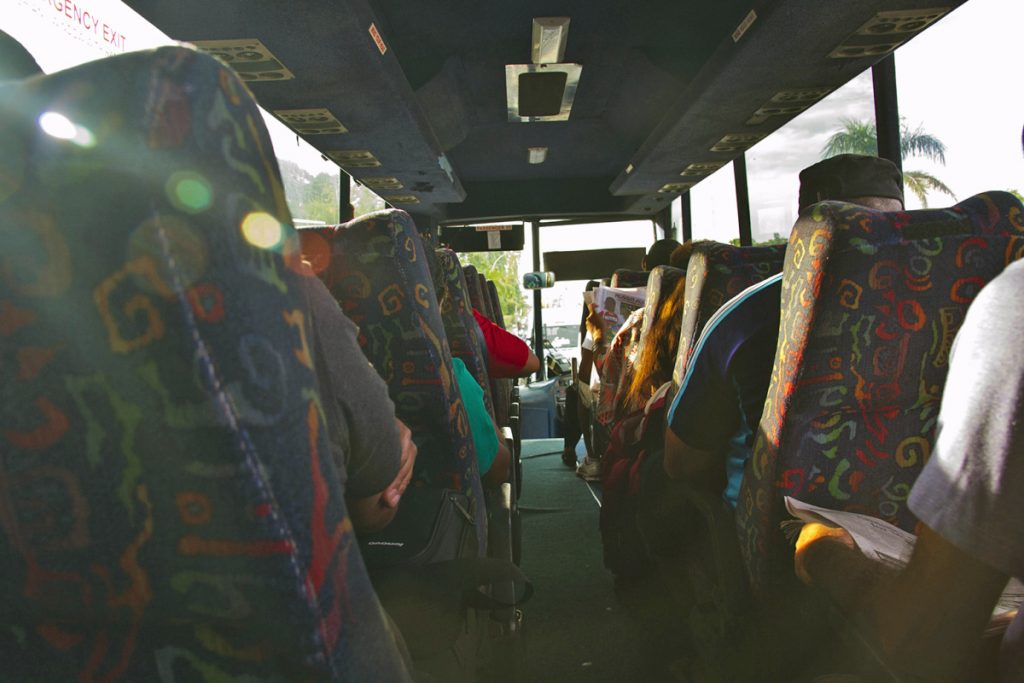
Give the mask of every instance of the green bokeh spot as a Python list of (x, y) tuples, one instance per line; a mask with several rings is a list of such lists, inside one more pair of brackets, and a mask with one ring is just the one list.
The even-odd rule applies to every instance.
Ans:
[(208, 182), (201, 174), (189, 171), (181, 171), (172, 175), (168, 182), (167, 187), (169, 198), (174, 206), (180, 210), (192, 214), (197, 214), (209, 209), (212, 204), (213, 198), (212, 188)]

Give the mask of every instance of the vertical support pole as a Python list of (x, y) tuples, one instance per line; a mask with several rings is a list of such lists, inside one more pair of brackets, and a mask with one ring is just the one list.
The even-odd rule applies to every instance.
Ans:
[(902, 161), (896, 75), (894, 55), (890, 54), (872, 67), (872, 71), (878, 151), (878, 155), (893, 162), (902, 173)]
[(343, 223), (352, 220), (354, 216), (354, 208), (351, 203), (351, 178), (345, 171), (341, 170), (339, 180), (339, 222)]
[[(540, 361), (540, 367), (536, 376), (538, 381), (545, 379), (546, 361), (544, 353), (543, 336), (542, 295), (540, 289), (534, 289), (533, 294), (534, 316), (534, 353)], [(542, 270), (540, 254), (540, 221), (534, 218), (531, 222), (533, 270), (538, 273)]]
[(681, 205), (682, 241), (684, 242), (692, 240), (692, 217), (691, 196), (689, 190), (680, 195)]
[(668, 238), (675, 238), (676, 236), (672, 227), (671, 202), (657, 213), (654, 219), (655, 224), (661, 232), (660, 238), (656, 234), (655, 239)]
[(733, 160), (733, 165), (736, 193), (740, 246), (750, 246), (752, 242), (752, 230), (745, 158), (744, 152), (739, 157)]

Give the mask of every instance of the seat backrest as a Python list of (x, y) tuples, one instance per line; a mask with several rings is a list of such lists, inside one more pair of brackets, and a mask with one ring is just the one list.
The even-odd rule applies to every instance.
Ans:
[(1007, 193), (994, 192), (967, 199), (949, 209), (883, 213), (836, 201), (819, 204), (801, 214), (790, 237), (782, 283), (781, 322), (772, 380), (752, 457), (748, 462), (736, 513), (741, 546), (754, 588), (759, 591), (793, 570), (778, 526), (784, 515), (782, 499), (786, 495), (829, 508), (854, 511), (884, 519), (912, 532), (916, 521), (905, 504), (910, 489), (931, 451), (950, 347), (969, 304), (984, 285), (1024, 252), (1024, 215), (1019, 201)]
[(491, 300), (487, 290), (486, 282), (486, 277), (481, 273), (477, 272), (476, 276), (478, 287), (480, 293), (481, 303), (483, 307), (480, 311), (493, 322), (495, 317)]
[(724, 303), (748, 287), (781, 271), (786, 245), (741, 247), (709, 241), (694, 242), (686, 270), (687, 281), (678, 355), (673, 376), (674, 385), (678, 386), (683, 376), (694, 346), (708, 320)]
[(474, 265), (465, 265), (463, 268), (467, 289), (472, 307), (482, 314), (488, 317), (487, 312), (489, 307), (485, 304), (483, 291), (480, 286), (480, 282), (478, 278), (479, 273)]
[(617, 269), (612, 275), (610, 282), (610, 287), (621, 288), (627, 288), (646, 287), (650, 271), (626, 269)]
[(456, 254), (448, 249), (437, 249), (438, 265), (443, 269), (447, 283), (449, 295), (442, 309), (442, 319), (452, 355), (463, 360), (467, 368), (483, 389), (485, 403), (491, 416), (495, 418), (495, 409), (491, 391), (491, 380), (487, 367), (487, 352), (482, 332), (471, 311), (466, 290), (464, 275)]
[(503, 329), (507, 329), (505, 323), (500, 299), (495, 282), (489, 279), (486, 282), (486, 289), (491, 305), (492, 311), (494, 315), (493, 321)]
[(8, 680), (364, 680), (375, 678), (407, 679), (360, 558), (327, 442), (310, 355), (308, 314), (294, 261), (298, 248), (268, 135), (254, 101), (236, 75), (211, 57), (179, 46), (112, 57), (0, 90), (0, 178), (0, 472), (0, 660)]
[[(387, 384), (398, 417), (406, 423), (414, 435), (429, 434), (434, 445), (430, 453), (420, 453), (415, 463), (414, 482), (462, 491), (477, 501), (483, 501), (477, 461), (465, 408), (455, 382), (449, 346), (420, 237), (411, 218), (404, 211), (391, 209), (368, 214), (339, 227), (334, 239), (330, 270), (331, 291), (345, 312), (360, 328), (359, 341), (366, 355)], [(478, 537), (481, 551), (486, 547), (484, 505), (475, 504)]]

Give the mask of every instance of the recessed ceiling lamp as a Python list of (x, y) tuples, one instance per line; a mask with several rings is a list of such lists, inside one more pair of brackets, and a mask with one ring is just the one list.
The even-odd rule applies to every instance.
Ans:
[(533, 64), (549, 64), (558, 63), (563, 59), (566, 47), (568, 27), (571, 19), (567, 17), (542, 17), (533, 19), (532, 30), (532, 46), (531, 55)]
[(548, 151), (548, 147), (529, 147), (528, 152), (529, 164), (540, 164), (544, 162)]

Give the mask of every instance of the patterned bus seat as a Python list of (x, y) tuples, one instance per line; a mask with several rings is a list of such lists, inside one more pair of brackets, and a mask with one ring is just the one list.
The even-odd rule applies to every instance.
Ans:
[(489, 307), (485, 304), (483, 291), (480, 286), (480, 282), (478, 278), (479, 273), (474, 265), (465, 265), (463, 269), (468, 292), (472, 307), (485, 316), (490, 317), (488, 314)]
[(693, 351), (693, 346), (710, 317), (726, 302), (748, 287), (781, 271), (786, 245), (742, 247), (708, 241), (695, 242), (686, 270), (687, 279), (679, 348), (673, 379), (674, 385), (678, 386), (685, 372), (686, 365)]
[(408, 680), (360, 558), (327, 441), (310, 353), (308, 314), (295, 265), (297, 245), (273, 152), (258, 108), (235, 74), (210, 57), (178, 46), (105, 59), (0, 90), (0, 375), (0, 660), (5, 681)]
[(486, 282), (487, 292), (494, 315), (493, 321), (503, 329), (507, 329), (505, 322), (500, 299), (495, 282), (489, 279)]
[(781, 325), (772, 380), (751, 461), (747, 466), (736, 515), (740, 544), (754, 590), (761, 592), (779, 576), (792, 577), (791, 559), (778, 525), (785, 515), (782, 498), (787, 495), (824, 507), (866, 513), (913, 532), (916, 521), (905, 505), (909, 490), (931, 452), (950, 348), (968, 306), (982, 288), (1010, 262), (1024, 255), (1024, 217), (1020, 201), (1003, 191), (974, 196), (948, 209), (884, 213), (836, 202), (823, 202), (801, 215), (791, 235), (784, 270)]
[[(359, 344), (387, 385), (398, 415), (414, 434), (429, 434), (435, 441), (430, 453), (421, 453), (416, 460), (413, 482), (460, 491), (476, 501), (482, 501), (482, 491), (468, 419), (453, 375), (451, 353), (421, 242), (412, 219), (403, 211), (391, 209), (368, 214), (339, 227), (334, 239), (329, 277), (332, 292), (344, 311), (360, 328)], [(484, 504), (474, 504), (481, 555), (486, 545)]]
[(494, 403), (491, 392), (491, 380), (487, 367), (487, 352), (482, 332), (471, 311), (466, 290), (464, 275), (456, 254), (448, 249), (437, 249), (439, 265), (444, 271), (449, 293), (448, 300), (442, 310), (442, 318), (445, 330), (453, 356), (462, 359), (468, 369), (484, 390), (484, 400), (493, 419), (496, 415)]

